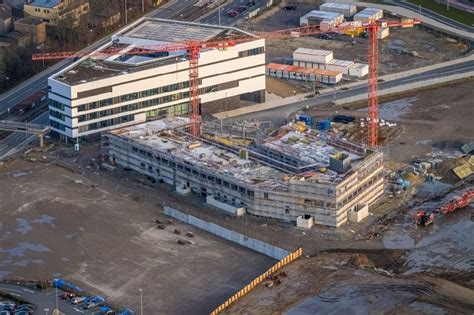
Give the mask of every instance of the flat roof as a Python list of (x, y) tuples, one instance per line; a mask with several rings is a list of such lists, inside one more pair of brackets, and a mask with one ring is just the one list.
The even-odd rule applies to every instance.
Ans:
[(313, 49), (300, 47), (294, 51), (294, 53), (310, 55), (317, 56), (326, 56), (332, 54), (333, 52), (329, 50), (327, 50)]
[(341, 74), (341, 72), (336, 71), (328, 70), (313, 68), (308, 68), (281, 64), (271, 63), (267, 65), (266, 64), (266, 68), (274, 70), (278, 70), (292, 72), (304, 73), (311, 74), (322, 75), (333, 76), (337, 76)]
[[(270, 189), (287, 190), (290, 180), (320, 180), (334, 182), (341, 180), (350, 172), (339, 174), (329, 169), (325, 172), (313, 171), (296, 175), (271, 166), (271, 163), (265, 163), (252, 159), (242, 159), (239, 155), (224, 147), (218, 146), (203, 138), (200, 142), (196, 142), (195, 138), (179, 129), (189, 123), (189, 118), (183, 117), (172, 117), (114, 130), (109, 133), (125, 138), (163, 153), (172, 155), (176, 162), (182, 161), (186, 164), (206, 169), (210, 172), (225, 178), (233, 178), (240, 182), (251, 185)], [(344, 153), (351, 157), (353, 167), (357, 167), (366, 157), (362, 154), (358, 154), (332, 145), (331, 137), (316, 130), (305, 127), (303, 131), (300, 124), (289, 123), (281, 128), (272, 136), (259, 140), (260, 145), (274, 151), (280, 152), (298, 159), (307, 165), (315, 165), (316, 169), (329, 167), (330, 157), (337, 153)], [(246, 147), (250, 152), (254, 152), (254, 147)], [(256, 151), (261, 155), (263, 151)]]
[(28, 5), (41, 7), (48, 8), (52, 8), (60, 4), (61, 2), (61, 0), (32, 0), (30, 3), (26, 2), (25, 1), (25, 5)]
[(383, 9), (375, 8), (368, 7), (359, 12), (355, 14), (355, 16), (360, 17), (371, 17), (377, 14), (382, 13), (383, 13)]
[(347, 9), (356, 8), (356, 5), (351, 4), (347, 3), (346, 3), (327, 2), (320, 5), (320, 9), (329, 8)]
[(349, 67), (355, 64), (354, 63), (353, 61), (343, 60), (333, 59), (326, 64), (330, 65), (334, 65), (344, 67)]
[[(233, 27), (211, 25), (153, 18), (143, 18), (131, 25), (124, 28), (111, 36), (111, 41), (103, 46), (77, 61), (55, 75), (53, 79), (63, 82), (69, 85), (75, 85), (144, 70), (187, 60), (186, 51), (169, 52), (169, 55), (151, 53), (147, 55), (128, 53), (131, 49), (157, 45), (164, 45), (195, 40), (204, 42), (221, 37), (230, 37), (236, 35), (243, 35), (254, 36), (249, 33)], [(102, 53), (112, 49), (115, 51), (113, 56)]]
[(334, 12), (330, 12), (317, 10), (313, 10), (302, 16), (305, 17), (316, 17), (324, 19), (330, 20), (338, 18), (343, 17), (343, 14)]
[(193, 23), (191, 24), (178, 23), (174, 21), (170, 23), (164, 23), (163, 21), (151, 20), (147, 20), (121, 35), (123, 36), (139, 39), (143, 39), (171, 43), (194, 40), (201, 41), (207, 41), (221, 34), (225, 30), (222, 28), (209, 25)]

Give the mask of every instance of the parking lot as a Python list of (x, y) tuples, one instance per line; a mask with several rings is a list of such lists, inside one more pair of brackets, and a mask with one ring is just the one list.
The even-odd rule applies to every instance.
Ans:
[[(161, 208), (157, 206), (161, 196), (155, 191), (141, 187), (127, 189), (119, 183), (125, 179), (109, 182), (105, 179), (92, 181), (86, 177), (47, 163), (32, 163), (21, 160), (16, 160), (0, 166), (0, 208), (2, 215), (0, 226), (0, 278), (18, 278), (44, 280), (61, 277), (96, 295), (105, 297), (106, 301), (122, 308), (129, 307), (137, 311), (140, 307), (140, 288), (143, 293), (143, 314), (173, 313), (178, 314), (202, 314), (207, 313), (275, 262), (271, 259), (178, 222), (167, 222), (169, 218), (160, 214)], [(156, 219), (163, 221), (165, 229), (157, 229)], [(176, 242), (186, 238), (192, 244), (180, 245)], [(193, 232), (194, 238), (185, 237), (185, 232)], [(183, 233), (177, 236), (175, 229)]]

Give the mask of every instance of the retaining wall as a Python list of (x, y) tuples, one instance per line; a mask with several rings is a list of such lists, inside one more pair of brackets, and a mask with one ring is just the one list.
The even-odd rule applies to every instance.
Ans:
[(222, 227), (213, 223), (207, 222), (169, 207), (164, 207), (164, 213), (178, 220), (192, 225), (218, 236), (263, 254), (277, 260), (283, 259), (290, 254), (288, 251), (261, 241)]

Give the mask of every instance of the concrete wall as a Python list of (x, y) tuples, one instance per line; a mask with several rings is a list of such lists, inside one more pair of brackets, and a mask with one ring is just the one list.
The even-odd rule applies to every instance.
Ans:
[(244, 235), (222, 227), (213, 223), (201, 220), (193, 216), (185, 214), (170, 207), (164, 207), (164, 213), (176, 219), (194, 226), (233, 242), (256, 251), (260, 253), (275, 259), (280, 260), (287, 256), (289, 252), (285, 250), (256, 239), (250, 238)]

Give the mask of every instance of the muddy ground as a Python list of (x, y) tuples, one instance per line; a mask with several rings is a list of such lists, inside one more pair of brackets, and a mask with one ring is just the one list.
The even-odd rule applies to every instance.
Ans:
[[(110, 182), (98, 176), (93, 180), (50, 163), (31, 162), (18, 159), (0, 166), (0, 278), (49, 279), (60, 276), (93, 293), (105, 296), (108, 301), (120, 306), (139, 310), (139, 288), (143, 289), (144, 314), (206, 314), (241, 287), (274, 263), (272, 259), (177, 222), (166, 223), (169, 218), (161, 214), (154, 194), (141, 189)], [(194, 243), (190, 245), (177, 245), (177, 239), (188, 239)], [(154, 221), (158, 218), (164, 222), (165, 230), (158, 229)], [(191, 238), (183, 235), (190, 230), (196, 236)], [(179, 229), (183, 234), (176, 235), (173, 229)]]
[[(400, 72), (458, 58), (468, 52), (466, 46), (427, 32), (421, 29), (414, 28), (412, 29), (390, 29), (390, 37), (379, 41), (379, 75)], [(276, 40), (266, 40), (266, 54), (267, 62), (284, 63), (290, 63), (293, 51), (300, 47), (319, 49), (332, 50), (336, 59), (350, 60), (367, 64), (368, 56), (367, 39), (359, 38), (353, 38), (343, 35), (337, 35), (331, 40), (320, 39), (315, 36)], [(289, 28), (299, 27), (299, 17), (317, 8), (320, 1), (303, 1), (297, 4), (297, 11), (288, 11), (281, 9), (283, 4), (275, 8), (258, 18), (240, 22), (238, 26), (245, 30), (262, 32), (279, 30)], [(399, 53), (403, 50), (415, 51), (423, 58), (417, 58)]]
[(224, 312), (226, 314), (286, 314), (290, 315), (325, 314), (471, 314), (474, 307), (474, 291), (451, 281), (426, 274), (407, 275), (384, 272), (383, 264), (376, 263), (379, 257), (388, 253), (379, 251), (368, 254), (354, 254), (348, 253), (330, 254), (326, 253), (317, 257), (303, 258), (283, 268), (281, 273), (277, 274), (280, 284), (274, 284), (271, 288), (267, 287), (268, 281), (260, 285), (253, 291)]

